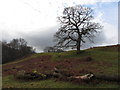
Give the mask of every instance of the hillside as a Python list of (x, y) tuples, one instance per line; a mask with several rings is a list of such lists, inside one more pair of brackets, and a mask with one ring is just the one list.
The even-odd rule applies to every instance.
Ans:
[[(53, 87), (60, 88), (64, 88), (68, 87), (73, 88), (78, 87), (76, 88), (87, 87), (118, 87), (117, 83), (112, 81), (110, 81), (98, 80), (99, 83), (94, 85), (93, 85), (91, 81), (91, 84), (84, 84), (78, 83), (76, 84), (72, 82), (68, 82), (60, 80), (54, 80), (53, 78), (51, 79), (39, 81), (27, 82), (21, 83), (21, 81), (15, 80), (14, 81), (13, 75), (17, 73), (19, 71), (24, 70), (27, 72), (31, 72), (36, 71), (41, 73), (48, 74), (52, 72), (55, 66), (56, 67), (57, 67), (65, 73), (73, 75), (83, 75), (87, 73), (92, 72), (95, 76), (100, 77), (106, 77), (116, 79), (118, 76), (118, 48), (120, 47), (119, 45), (115, 45), (113, 46), (99, 47), (91, 48), (86, 50), (82, 50), (81, 53), (82, 54), (77, 55), (75, 52), (77, 51), (70, 51), (58, 53), (43, 53), (35, 54), (21, 60), (19, 60), (5, 64), (2, 66), (3, 70), (3, 88), (7, 88), (9, 87), (16, 88), (20, 87), (21, 88), (26, 88), (30, 87), (37, 88), (55, 88)], [(31, 85), (32, 83), (32, 87)]]

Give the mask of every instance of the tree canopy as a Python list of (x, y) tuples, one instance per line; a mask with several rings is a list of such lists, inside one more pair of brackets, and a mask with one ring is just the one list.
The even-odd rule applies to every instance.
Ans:
[(27, 43), (24, 39), (20, 38), (21, 39), (14, 39), (9, 42), (9, 43), (5, 41), (0, 42), (2, 46), (2, 63), (4, 63), (18, 59), (26, 56), (30, 54), (31, 54), (35, 53), (35, 49), (34, 51), (33, 47), (27, 45)]
[(56, 32), (54, 36), (55, 36), (55, 41), (58, 43), (54, 46), (62, 48), (64, 47), (66, 48), (70, 47), (75, 48), (77, 49), (77, 53), (81, 52), (80, 51), (81, 44), (87, 42), (84, 40), (89, 39), (91, 41), (92, 41), (92, 37), (96, 36), (95, 35), (102, 27), (99, 23), (93, 22), (94, 17), (93, 16), (93, 10), (91, 8), (83, 7), (79, 5), (78, 6), (70, 7), (65, 8), (63, 12), (63, 15), (58, 17), (58, 19), (60, 23), (60, 27), (57, 32)]

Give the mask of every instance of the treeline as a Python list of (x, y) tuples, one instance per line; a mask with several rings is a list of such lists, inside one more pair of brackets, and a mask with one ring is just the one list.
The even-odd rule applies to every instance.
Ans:
[(21, 39), (14, 39), (9, 42), (9, 43), (5, 41), (0, 42), (1, 44), (0, 45), (2, 45), (2, 64), (15, 60), (26, 56), (31, 54), (35, 53), (35, 49), (33, 49), (33, 47), (27, 45), (27, 43), (24, 39), (20, 38)]

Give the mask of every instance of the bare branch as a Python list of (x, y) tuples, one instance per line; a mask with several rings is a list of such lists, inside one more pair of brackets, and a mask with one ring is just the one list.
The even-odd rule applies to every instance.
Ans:
[(58, 17), (58, 21), (59, 20), (61, 25), (60, 27), (54, 36), (56, 40), (57, 43), (56, 46), (65, 47), (76, 47), (79, 52), (81, 46), (81, 42), (85, 43), (85, 38), (88, 38), (91, 42), (92, 40), (92, 36), (93, 38), (98, 31), (98, 29), (102, 29), (102, 27), (99, 23), (91, 22), (91, 21), (93, 18), (93, 10), (90, 8), (83, 7), (79, 5), (79, 6), (65, 8), (63, 12), (63, 16)]

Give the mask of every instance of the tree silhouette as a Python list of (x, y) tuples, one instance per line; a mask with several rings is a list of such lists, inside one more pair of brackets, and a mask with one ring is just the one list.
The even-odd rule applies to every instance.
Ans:
[(63, 52), (63, 50), (55, 47), (45, 47), (44, 50), (44, 52)]
[(28, 55), (35, 53), (35, 49), (34, 51), (33, 47), (27, 45), (27, 43), (24, 39), (20, 38), (18, 39), (14, 39), (9, 42), (11, 43), (8, 43), (5, 41), (0, 42), (0, 45), (2, 45), (2, 63), (6, 63), (17, 59), (22, 58)]
[(79, 5), (80, 6), (69, 7), (64, 9), (63, 14), (62, 16), (58, 17), (58, 19), (60, 23), (60, 27), (58, 31), (56, 32), (54, 36), (55, 36), (55, 41), (58, 43), (54, 46), (62, 48), (64, 47), (66, 48), (70, 47), (75, 48), (77, 49), (77, 53), (80, 53), (80, 50), (81, 44), (86, 42), (86, 38), (90, 40), (90, 41), (94, 41), (92, 39), (98, 31), (98, 30), (102, 28), (102, 26), (98, 23), (93, 22), (93, 10), (91, 8), (83, 7)]

